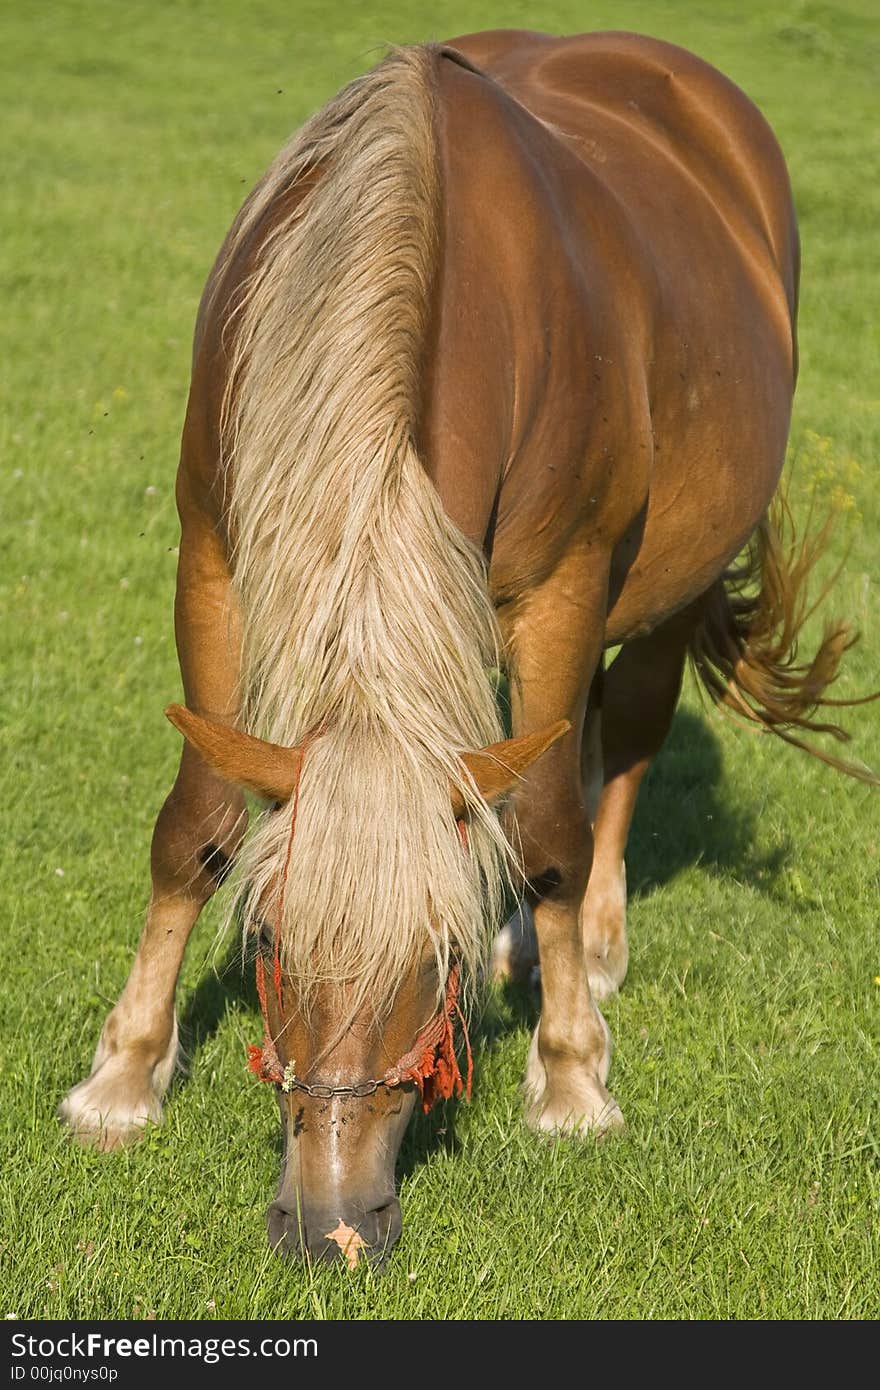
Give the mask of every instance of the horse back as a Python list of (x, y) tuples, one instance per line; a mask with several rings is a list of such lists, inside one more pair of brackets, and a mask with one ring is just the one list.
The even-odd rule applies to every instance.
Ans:
[[(711, 66), (671, 45), (622, 33), (562, 38), (503, 31), (454, 40), (464, 67), (449, 53), (438, 82), (445, 201), (443, 270), (428, 375), (426, 462), (454, 519), (475, 538), (488, 519), (492, 590), (501, 603), (542, 580), (573, 545), (610, 556), (609, 641), (645, 628), (707, 587), (750, 534), (774, 490), (784, 454), (795, 369), (797, 234), (785, 164), (771, 130), (747, 97)], [(670, 526), (679, 539), (670, 565)]]
[(784, 158), (772, 129), (754, 103), (730, 79), (701, 58), (673, 44), (645, 36), (621, 32), (602, 32), (561, 38), (520, 31), (493, 31), (451, 41), (449, 54), (459, 49), (536, 117), (552, 126), (586, 164), (595, 167), (637, 221), (668, 198), (673, 184), (702, 191), (740, 238), (762, 240), (780, 275), (793, 315), (797, 291), (797, 234)]

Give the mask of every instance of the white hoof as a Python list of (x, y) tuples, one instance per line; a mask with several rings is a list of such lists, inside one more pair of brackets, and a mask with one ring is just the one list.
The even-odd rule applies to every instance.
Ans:
[(618, 982), (606, 969), (603, 963), (591, 958), (587, 963), (587, 970), (590, 988), (593, 999), (598, 1002), (605, 1000), (617, 993), (622, 979)]
[(143, 1061), (124, 1051), (110, 1056), (103, 1042), (99, 1043), (92, 1074), (71, 1089), (60, 1104), (58, 1114), (77, 1142), (107, 1152), (129, 1145), (142, 1138), (148, 1123), (160, 1124), (163, 1116), (162, 1099), (172, 1076), (177, 1059), (177, 1028), (175, 1023), (172, 1039), (160, 1062), (145, 1071)]
[(563, 1084), (549, 1086), (546, 1069), (539, 1054), (537, 1027), (533, 1035), (524, 1082), (526, 1101), (525, 1120), (530, 1129), (540, 1133), (598, 1137), (612, 1130), (624, 1128), (623, 1115), (616, 1101), (604, 1085), (610, 1066), (610, 1033), (602, 1018), (606, 1042), (604, 1053), (595, 1072), (584, 1071), (576, 1076), (569, 1075)]
[(536, 1133), (551, 1135), (600, 1138), (612, 1132), (618, 1132), (625, 1128), (624, 1117), (614, 1097), (596, 1082), (592, 1088), (585, 1085), (577, 1097), (562, 1097), (551, 1103), (529, 1106), (525, 1113), (526, 1125)]

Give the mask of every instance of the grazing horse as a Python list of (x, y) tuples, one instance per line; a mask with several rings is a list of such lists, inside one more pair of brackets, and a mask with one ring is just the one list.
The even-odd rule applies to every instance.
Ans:
[[(237, 856), (232, 903), (255, 942), (267, 1038), (252, 1065), (277, 1087), (285, 1138), (282, 1178), (268, 1217), (271, 1243), (289, 1252), (381, 1260), (401, 1231), (393, 1168), (416, 1097), (461, 1089), (451, 1039), (459, 983), (479, 977), (510, 886), (525, 883), (540, 952), (542, 1008), (525, 1075), (526, 1121), (537, 1131), (585, 1134), (619, 1126), (622, 1114), (608, 1089), (609, 1032), (595, 1002), (620, 986), (627, 967), (623, 854), (639, 783), (669, 730), (688, 652), (711, 693), (757, 725), (797, 743), (816, 715), (850, 638), (846, 624), (829, 624), (812, 661), (794, 658), (812, 550), (788, 550), (768, 512), (783, 466), (796, 371), (797, 235), (785, 163), (770, 129), (748, 98), (714, 69), (674, 45), (620, 32), (564, 38), (507, 30), (394, 51), (309, 120), (247, 199), (222, 248), (200, 305), (177, 491), (182, 528), (175, 624), (187, 707), (167, 711), (185, 737), (179, 774), (155, 826), (149, 915), (129, 980), (102, 1033), (90, 1076), (68, 1093), (61, 1114), (78, 1137), (112, 1150), (158, 1120), (177, 1054), (174, 993), (186, 942), (200, 912)], [(496, 698), (498, 669), (508, 677), (513, 737), (505, 739)], [(245, 840), (245, 790), (267, 802)], [(621, 648), (604, 672), (605, 648)]]

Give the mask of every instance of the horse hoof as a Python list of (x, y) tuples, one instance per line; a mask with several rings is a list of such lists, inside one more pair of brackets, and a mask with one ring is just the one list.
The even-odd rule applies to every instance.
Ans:
[(524, 1081), (526, 1101), (525, 1119), (527, 1126), (535, 1132), (548, 1135), (599, 1136), (624, 1127), (624, 1119), (617, 1102), (603, 1084), (609, 1072), (611, 1045), (610, 1033), (603, 1017), (597, 1014), (604, 1033), (604, 1045), (589, 1068), (585, 1064), (575, 1073), (569, 1072), (562, 1083), (555, 1079), (551, 1082), (540, 1054), (537, 1027), (532, 1038)]
[(605, 1000), (617, 993), (623, 981), (616, 981), (599, 962), (588, 965), (588, 977), (591, 993), (594, 1001), (600, 1002)]
[(618, 992), (627, 975), (629, 951), (625, 934), (622, 936), (592, 948), (585, 942), (585, 956), (590, 988), (594, 1000), (600, 1001)]
[(60, 1104), (58, 1116), (77, 1143), (105, 1153), (128, 1146), (143, 1138), (147, 1125), (161, 1123), (163, 1112), (161, 1099), (148, 1083), (145, 1087), (141, 1070), (137, 1079), (132, 1077), (132, 1068), (123, 1064), (119, 1058), (111, 1058), (104, 1062), (87, 1078), (73, 1087)]
[(525, 1110), (526, 1125), (535, 1132), (543, 1135), (599, 1138), (625, 1128), (624, 1117), (614, 1097), (595, 1081), (575, 1099), (568, 1097), (554, 1098), (545, 1093)]
[(110, 1152), (133, 1145), (144, 1137), (148, 1122), (160, 1123), (162, 1116), (161, 1106), (150, 1107), (144, 1106), (134, 1107), (123, 1112), (109, 1108), (102, 1109), (84, 1102), (75, 1093), (78, 1088), (74, 1088), (59, 1106), (59, 1117), (74, 1141), (84, 1147), (93, 1148), (100, 1152)]

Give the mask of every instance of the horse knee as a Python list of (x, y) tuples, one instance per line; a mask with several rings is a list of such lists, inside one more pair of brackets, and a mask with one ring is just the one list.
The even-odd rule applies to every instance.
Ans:
[(583, 801), (572, 798), (530, 806), (517, 814), (517, 821), (522, 852), (523, 869), (530, 900), (534, 902), (545, 898), (579, 903), (585, 891), (592, 858), (592, 827)]
[(248, 815), (243, 793), (213, 777), (210, 785), (192, 785), (179, 778), (160, 811), (154, 830), (151, 849), (151, 867), (154, 883), (166, 891), (183, 892), (206, 901), (228, 873), (246, 830)]

